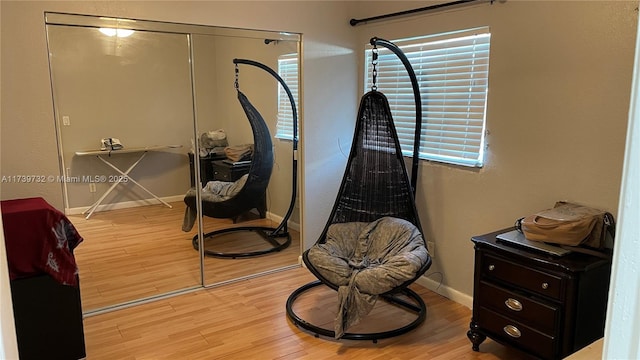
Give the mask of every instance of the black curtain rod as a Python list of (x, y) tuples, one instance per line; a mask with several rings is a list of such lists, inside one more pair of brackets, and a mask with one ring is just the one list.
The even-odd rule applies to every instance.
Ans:
[[(350, 19), (350, 26), (355, 26), (361, 23), (389, 18), (399, 16), (411, 14), (426, 11), (438, 9), (451, 6), (459, 5), (480, 0), (458, 0), (453, 2), (437, 4), (415, 9), (398, 12), (389, 14), (381, 15), (363, 19)], [(492, 4), (494, 0), (490, 0)]]

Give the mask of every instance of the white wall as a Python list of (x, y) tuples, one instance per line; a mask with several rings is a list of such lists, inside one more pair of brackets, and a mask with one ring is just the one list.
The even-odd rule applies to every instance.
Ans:
[[(152, 1), (4, 1), (0, 2), (1, 63), (0, 162), (0, 175), (41, 174), (59, 174), (44, 22), (45, 11), (144, 19), (268, 30), (281, 30), (303, 34), (303, 97), (300, 101), (303, 109), (300, 143), (299, 163), (304, 172), (301, 179), (305, 186), (300, 192), (302, 196), (302, 234), (305, 248), (313, 243), (323, 228), (340, 181), (345, 162), (335, 137), (335, 133), (351, 134), (358, 100), (357, 87), (356, 56), (353, 50), (355, 35), (348, 23), (350, 3), (333, 1)], [(3, 183), (0, 195), (2, 199), (42, 196), (59, 210), (63, 208), (61, 184), (52, 183), (36, 184)], [(0, 272), (6, 273), (6, 267), (2, 264)]]
[[(489, 145), (486, 167), (479, 171), (422, 163), (418, 202), (427, 236), (437, 242), (433, 271), (444, 274), (444, 286), (468, 301), (472, 288), (473, 251), (469, 237), (512, 225), (515, 218), (551, 205), (558, 199), (581, 201), (617, 213), (637, 23), (636, 1), (549, 2), (508, 0), (430, 15), (411, 17), (351, 28), (347, 20), (424, 6), (424, 2), (371, 1), (346, 2), (322, 1), (287, 2), (249, 1), (174, 2), (114, 1), (31, 2), (0, 1), (2, 47), (0, 175), (58, 174), (43, 15), (44, 11), (54, 11), (297, 32), (303, 33), (303, 110), (301, 165), (303, 169), (303, 240), (306, 248), (316, 240), (332, 207), (351, 139), (359, 93), (359, 61), (364, 40), (374, 35), (392, 40), (417, 31), (439, 32), (464, 26), (489, 25), (492, 30), (491, 67), (488, 115)], [(59, 209), (63, 206), (59, 184), (2, 184), (2, 199), (42, 195)]]
[[(93, 178), (102, 175), (108, 178), (121, 175), (93, 156), (75, 156), (76, 151), (100, 149), (100, 139), (110, 137), (118, 138), (126, 148), (138, 148), (157, 145), (182, 145), (180, 149), (146, 153), (141, 165), (130, 171), (131, 178), (160, 197), (182, 195), (189, 189), (189, 163), (187, 155), (193, 138), (193, 111), (188, 36), (183, 34), (152, 32), (138, 32), (127, 38), (104, 36), (98, 29), (76, 26), (48, 25), (47, 29), (55, 107), (59, 124), (60, 139), (67, 176), (80, 178), (89, 176)], [(68, 208), (87, 208), (104, 194), (115, 181), (95, 182), (97, 191), (90, 193), (88, 181), (66, 182)], [(152, 198), (133, 182), (118, 184), (118, 189), (105, 198), (101, 204), (107, 204)], [(140, 157), (140, 153), (112, 155), (108, 160), (124, 171)], [(60, 119), (64, 116), (70, 117), (70, 125), (65, 126)]]
[[(617, 214), (629, 103), (637, 22), (636, 1), (526, 1), (511, 0), (504, 2), (480, 2), (448, 10), (357, 26), (360, 48), (374, 35), (387, 40), (485, 26), (490, 26), (491, 38), (487, 115), (488, 143), (485, 165), (481, 170), (421, 162), (417, 195), (418, 208), (427, 237), (435, 242), (435, 260), (427, 276), (436, 283), (442, 282), (441, 291), (470, 307), (473, 284), (473, 248), (470, 237), (512, 226), (517, 218), (551, 206), (558, 200), (570, 200), (602, 208)], [(419, 7), (416, 2), (361, 1), (356, 18), (360, 18)]]
[[(9, 281), (8, 266), (2, 222), (2, 219), (0, 215), (0, 358), (5, 359), (18, 358), (17, 342), (14, 323), (14, 319)], [(2, 6), (0, 6), (0, 19), (2, 16)], [(0, 56), (2, 53), (2, 49), (0, 46)], [(0, 112), (2, 102), (0, 100)], [(0, 70), (0, 81), (2, 76)], [(2, 163), (0, 160), (0, 168)]]
[[(322, 229), (327, 216), (340, 180), (339, 176), (324, 176), (342, 172), (345, 162), (335, 138), (335, 133), (351, 134), (357, 99), (357, 62), (352, 48), (355, 40), (353, 29), (348, 24), (348, 3), (328, 1), (293, 2), (261, 1), (164, 1), (158, 2), (136, 1), (2, 1), (2, 49), (11, 49), (2, 52), (2, 72), (1, 155), (2, 165), (0, 175), (36, 174), (59, 175), (43, 16), (45, 11), (76, 13), (256, 29), (289, 31), (303, 34), (304, 97), (300, 100), (303, 108), (300, 144), (300, 165), (305, 170), (301, 180), (307, 185), (302, 193), (303, 205), (303, 234), (305, 245), (310, 246)], [(30, 184), (4, 183), (1, 195), (2, 199), (41, 196), (59, 209), (63, 207), (61, 185), (56, 183)], [(315, 195), (305, 202), (305, 191)]]

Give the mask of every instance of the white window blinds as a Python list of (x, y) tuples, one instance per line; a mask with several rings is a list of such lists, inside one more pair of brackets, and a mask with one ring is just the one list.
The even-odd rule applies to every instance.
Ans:
[[(278, 110), (276, 132), (275, 138), (293, 140), (293, 113), (288, 95), (282, 86), (278, 86), (279, 90), (278, 95)], [(287, 54), (279, 57), (278, 62), (278, 73), (290, 89), (295, 101), (297, 108), (298, 100), (298, 59), (297, 54)]]
[[(486, 104), (488, 85), (490, 36), (488, 27), (474, 29), (445, 34), (392, 41), (402, 50), (412, 64), (419, 83), (422, 101), (423, 119), (419, 158), (480, 168), (483, 164)], [(379, 55), (377, 69), (377, 89), (385, 94), (388, 98), (404, 154), (411, 157), (414, 134), (415, 116), (415, 106), (410, 79), (403, 65), (396, 55), (386, 48), (378, 46)], [(365, 58), (365, 91), (371, 90), (372, 82), (371, 46), (368, 46)]]

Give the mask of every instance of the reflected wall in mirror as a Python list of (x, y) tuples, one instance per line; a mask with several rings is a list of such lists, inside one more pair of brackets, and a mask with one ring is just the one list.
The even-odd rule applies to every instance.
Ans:
[[(263, 214), (252, 211), (230, 220), (196, 216), (195, 225), (190, 228), (184, 198), (190, 188), (203, 188), (218, 170), (198, 139), (217, 130), (225, 135), (228, 145), (253, 144), (250, 126), (236, 98), (233, 58), (243, 57), (263, 62), (277, 71), (285, 58), (295, 62), (295, 92), (298, 96), (300, 35), (294, 34), (78, 15), (46, 13), (46, 22), (60, 161), (66, 213), (85, 240), (74, 252), (79, 269), (83, 310), (91, 312), (187, 289), (226, 282), (298, 265), (300, 252), (298, 204), (289, 220), (293, 243), (282, 252), (245, 259), (220, 259), (205, 257), (191, 244), (198, 231), (246, 226), (256, 223), (266, 226), (278, 224), (288, 209), (293, 189), (292, 141), (275, 137), (278, 125), (280, 96), (277, 81), (258, 70), (241, 69), (242, 90), (263, 115), (271, 133), (275, 157)], [(219, 246), (249, 246), (243, 235), (224, 239)], [(123, 147), (111, 146), (116, 138)], [(218, 160), (225, 160), (224, 148)]]

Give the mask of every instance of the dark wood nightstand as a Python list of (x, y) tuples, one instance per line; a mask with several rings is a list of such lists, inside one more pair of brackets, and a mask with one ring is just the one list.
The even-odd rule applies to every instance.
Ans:
[[(249, 172), (251, 166), (251, 162), (245, 162), (233, 164), (223, 160), (211, 161), (211, 165), (213, 180), (233, 182), (236, 181), (241, 177)], [(266, 194), (262, 199), (259, 206), (256, 209), (260, 218), (266, 218)], [(237, 218), (233, 218), (234, 224), (237, 220)]]
[(479, 345), (488, 337), (507, 346), (512, 346), (542, 359), (562, 359), (603, 336), (611, 266), (611, 260), (575, 252), (558, 257), (504, 243), (495, 236), (514, 229), (510, 228), (471, 238), (475, 245), (475, 262), (473, 312), (468, 336), (472, 343), (472, 349), (479, 352)]
[[(200, 173), (201, 183), (203, 187), (207, 182), (214, 180), (214, 177), (212, 163), (215, 161), (221, 160), (227, 157), (223, 155), (215, 155), (211, 154), (211, 155), (204, 157), (199, 157), (200, 163)], [(195, 187), (195, 170), (194, 165), (195, 161), (195, 157), (193, 153), (189, 152), (188, 155), (189, 159), (190, 171), (190, 181), (191, 187)]]
[(237, 164), (232, 164), (227, 162), (223, 160), (218, 160), (211, 163), (211, 167), (214, 180), (223, 181), (236, 181), (245, 174), (249, 172), (252, 163), (249, 162)]

